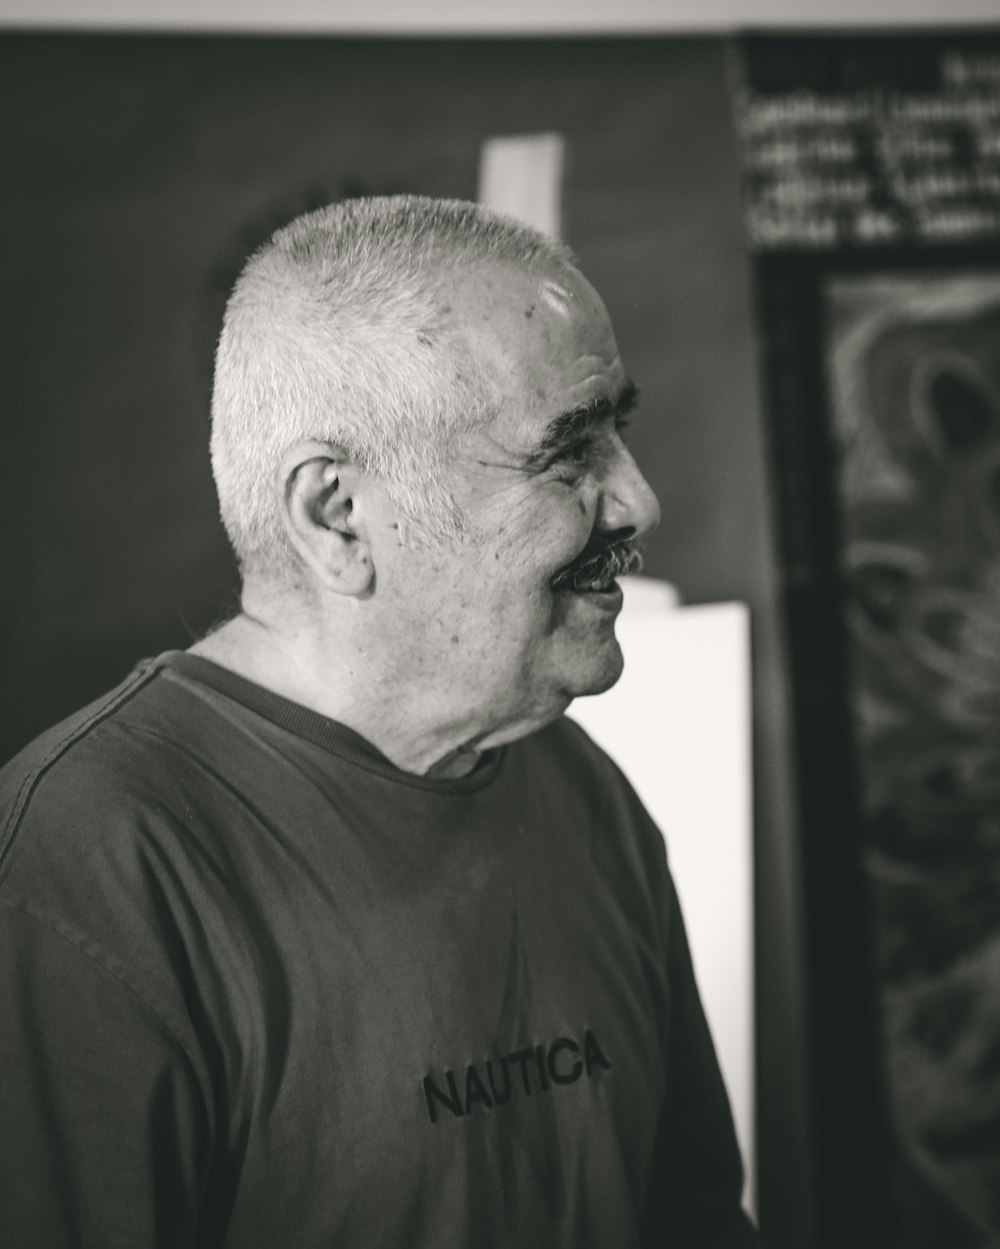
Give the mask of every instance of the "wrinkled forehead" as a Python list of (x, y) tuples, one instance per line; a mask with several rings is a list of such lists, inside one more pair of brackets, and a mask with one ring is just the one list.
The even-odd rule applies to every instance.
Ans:
[(581, 403), (621, 384), (624, 375), (609, 317), (597, 292), (578, 271), (565, 265), (530, 271), (506, 262), (480, 265), (464, 274), (453, 286), (450, 313), (455, 329), (466, 341), (475, 355), (500, 382), (505, 396), (563, 403), (577, 396)]

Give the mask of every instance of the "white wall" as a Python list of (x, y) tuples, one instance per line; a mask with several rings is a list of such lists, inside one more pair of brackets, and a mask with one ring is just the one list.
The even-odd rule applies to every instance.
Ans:
[(574, 701), (569, 712), (619, 764), (666, 838), (669, 859), (684, 913), (696, 976), (730, 1099), (747, 1174), (746, 1203), (756, 1213), (756, 1132), (753, 871), (749, 613), (741, 603), (677, 607), (666, 583), (639, 578), (623, 578), (625, 604), (615, 630), (625, 658), (625, 672), (617, 684), (603, 695)]
[(1000, 24), (1000, 0), (851, 0), (702, 0), (506, 0), (492, 5), (481, 0), (313, 0), (0, 0), (0, 25), (24, 27), (97, 27), (126, 29), (306, 31), (403, 34), (482, 33), (713, 31), (753, 27), (804, 27), (823, 28)]

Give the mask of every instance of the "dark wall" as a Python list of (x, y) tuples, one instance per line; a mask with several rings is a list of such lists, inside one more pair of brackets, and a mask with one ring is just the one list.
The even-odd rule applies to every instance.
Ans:
[(631, 442), (663, 504), (663, 524), (650, 545), (648, 572), (676, 583), (686, 601), (745, 600), (754, 617), (757, 864), (760, 899), (760, 1119), (762, 1212), (772, 1246), (807, 1242), (809, 1185), (794, 846), (780, 633), (731, 105), (732, 49), (722, 40), (459, 42), (9, 36), (0, 41), (0, 131), (8, 189), (0, 199), (4, 269), (0, 326), (6, 347), (1, 572), (6, 593), (3, 754), (122, 677), (137, 656), (187, 644), (234, 604), (237, 582), (215, 511), (206, 450), (211, 350), (226, 292), (246, 252), (297, 212), (347, 194), (402, 191), (475, 198), (480, 145), (488, 135), (557, 129), (567, 138), (564, 234), (608, 304), (627, 366), (644, 391)]

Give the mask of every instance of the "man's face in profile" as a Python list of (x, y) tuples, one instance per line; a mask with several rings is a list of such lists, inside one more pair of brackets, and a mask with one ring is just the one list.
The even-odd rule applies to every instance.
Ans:
[(658, 523), (659, 505), (622, 440), (624, 419), (635, 393), (623, 369), (608, 316), (597, 294), (577, 271), (563, 270), (547, 277), (529, 274), (510, 265), (494, 264), (460, 280), (450, 302), (470, 346), (504, 381), (504, 402), (492, 423), (459, 439), (449, 486), (464, 517), (466, 541), (390, 551), (383, 555), (384, 584), (398, 600), (398, 644), (411, 654), (413, 665), (435, 665), (446, 683), (441, 696), (486, 709), (498, 723), (545, 721), (559, 714), (573, 697), (605, 690), (621, 675), (622, 657), (613, 632), (622, 597), (613, 577), (635, 569), (634, 541)]

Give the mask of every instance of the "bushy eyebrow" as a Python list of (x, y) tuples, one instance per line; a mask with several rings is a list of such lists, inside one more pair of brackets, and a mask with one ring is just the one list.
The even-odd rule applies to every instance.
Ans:
[(638, 386), (630, 379), (626, 379), (622, 389), (612, 398), (601, 396), (557, 416), (549, 423), (537, 445), (525, 458), (526, 466), (530, 468), (542, 467), (557, 453), (576, 444), (592, 425), (609, 418), (619, 419), (635, 408), (639, 394)]

